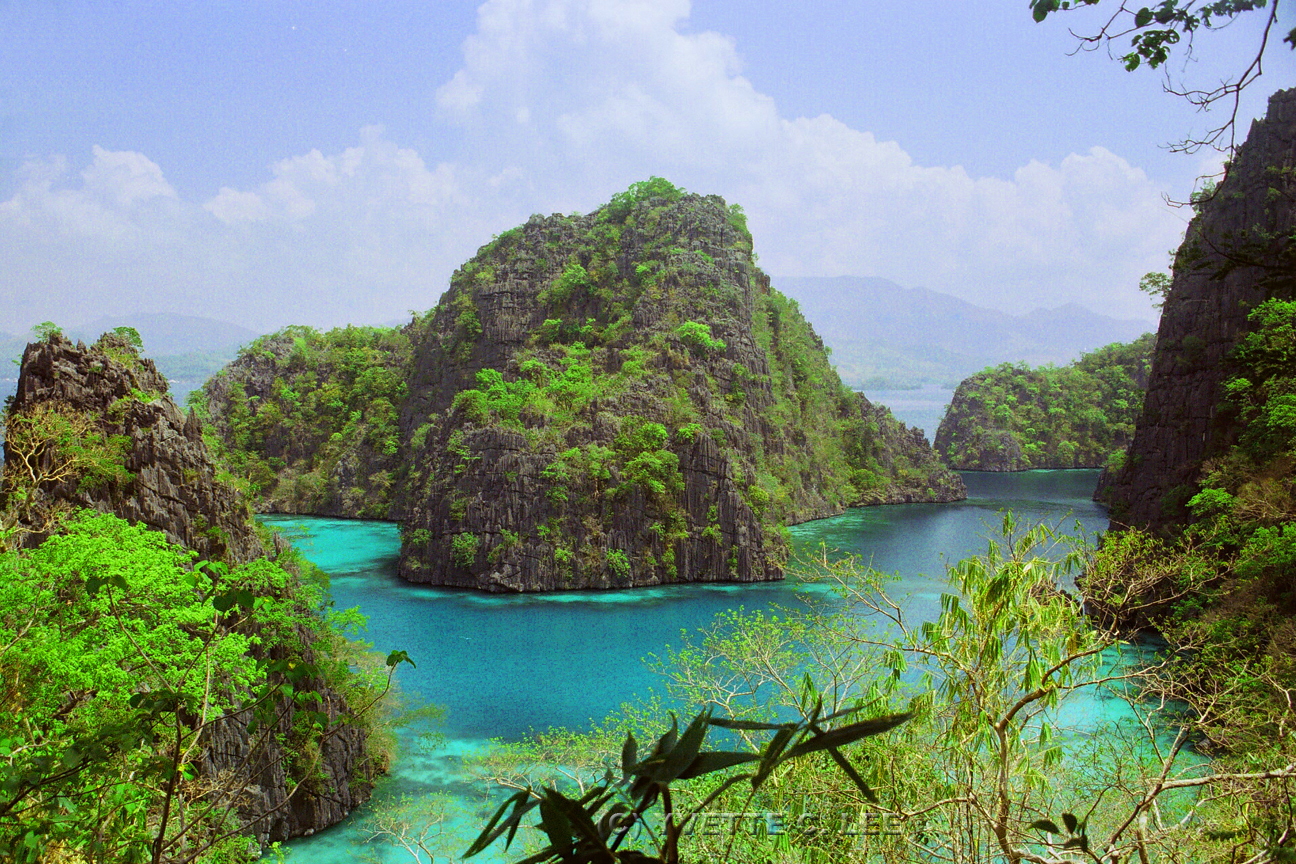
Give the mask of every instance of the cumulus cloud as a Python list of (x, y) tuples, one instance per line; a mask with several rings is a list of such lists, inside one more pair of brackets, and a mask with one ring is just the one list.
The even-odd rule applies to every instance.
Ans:
[(18, 331), (45, 317), (67, 323), (112, 312), (167, 311), (205, 314), (263, 329), (294, 321), (322, 325), (369, 321), (435, 305), (450, 272), (498, 228), (474, 211), (474, 202), (460, 187), (457, 169), (447, 164), (428, 166), (419, 155), (388, 140), (379, 126), (361, 129), (359, 144), (328, 156), (317, 151), (275, 162), (269, 180), (252, 189), (225, 188), (205, 203), (181, 201), (158, 167), (141, 154), (94, 149), (93, 161), (76, 182), (62, 157), (28, 165), (17, 194), (0, 205), (0, 254), (8, 258), (11, 288), (0, 301), (0, 330)]
[(765, 269), (791, 275), (879, 275), (1009, 309), (1078, 301), (1114, 314), (1147, 315), (1147, 305), (1134, 287), (1145, 270), (1163, 268), (1184, 221), (1163, 205), (1160, 190), (1144, 173), (1102, 147), (1091, 147), (1054, 165), (1033, 161), (1008, 178), (973, 178), (960, 167), (918, 166), (898, 142), (881, 141), (830, 116), (787, 118), (742, 75), (742, 63), (732, 40), (719, 34), (685, 32), (689, 3), (642, 3), (637, 0), (487, 0), (479, 11), (477, 32), (465, 41), (463, 66), (437, 94), (442, 112), (472, 135), (477, 158), (507, 162), (544, 196), (565, 201), (573, 187), (587, 189), (587, 205), (648, 174), (660, 174), (697, 192), (718, 192), (746, 207)]
[(688, 31), (688, 0), (485, 0), (463, 49), (462, 67), (437, 91), (436, 142), (418, 152), (389, 139), (380, 126), (364, 128), (351, 148), (286, 156), (268, 167), (267, 180), (248, 188), (224, 187), (207, 201), (184, 201), (146, 154), (95, 148), (78, 176), (61, 157), (28, 164), (13, 197), (0, 203), (0, 247), (11, 288), (0, 300), (0, 329), (13, 331), (45, 318), (65, 320), (133, 309), (208, 314), (264, 328), (294, 321), (316, 324), (368, 321), (434, 305), (454, 268), (490, 237), (533, 213), (591, 209), (635, 180), (658, 174), (696, 192), (718, 194), (745, 207), (765, 270), (786, 275), (879, 275), (1012, 310), (1077, 301), (1110, 314), (1147, 316), (1148, 306), (1135, 287), (1142, 272), (1163, 268), (1184, 220), (1162, 204), (1160, 189), (1119, 155), (1092, 145), (1054, 165), (1031, 161), (1009, 177), (974, 177), (960, 167), (917, 165), (899, 142), (885, 141), (830, 116), (788, 117), (746, 78), (736, 44), (723, 34)]

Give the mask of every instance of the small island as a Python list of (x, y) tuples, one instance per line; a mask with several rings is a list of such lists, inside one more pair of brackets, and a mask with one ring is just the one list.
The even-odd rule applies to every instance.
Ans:
[(1155, 342), (1151, 332), (1129, 344), (1113, 344), (1092, 352), (1061, 368), (1048, 365), (1035, 368), (1009, 363), (986, 369), (960, 383), (935, 435), (934, 448), (947, 465), (954, 469), (1003, 472), (1039, 469), (1101, 468), (1120, 462), (1142, 408)]
[(494, 239), (458, 270), (437, 307), (399, 330), (348, 328), (325, 334), (294, 327), (258, 341), (206, 386), (196, 401), (265, 510), (387, 518), (402, 522), (401, 574), (410, 581), (504, 592), (618, 588), (695, 581), (757, 581), (781, 578), (788, 547), (783, 527), (869, 504), (953, 501), (966, 495), (961, 479), (940, 464), (921, 434), (842, 384), (821, 341), (799, 311), (755, 265), (744, 214), (718, 197), (691, 195), (656, 177), (635, 185), (590, 215), (536, 217)]

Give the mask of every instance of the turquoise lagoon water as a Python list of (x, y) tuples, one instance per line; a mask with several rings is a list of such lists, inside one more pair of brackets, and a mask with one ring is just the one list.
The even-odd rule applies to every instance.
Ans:
[[(728, 609), (763, 610), (800, 603), (794, 572), (784, 582), (742, 585), (686, 585), (628, 591), (509, 596), (409, 585), (395, 574), (399, 537), (394, 523), (279, 516), (262, 519), (288, 536), (308, 558), (329, 573), (336, 608), (359, 607), (369, 620), (364, 638), (378, 650), (405, 649), (418, 667), (402, 666), (399, 684), (408, 695), (446, 707), (442, 748), (421, 749), (413, 729), (402, 736), (403, 749), (379, 795), (471, 794), (458, 772), (462, 757), (489, 745), (491, 738), (516, 739), (531, 730), (559, 726), (584, 727), (636, 697), (647, 696), (657, 683), (642, 659), (680, 641), (681, 631), (694, 631)], [(954, 504), (871, 507), (793, 527), (794, 544), (809, 553), (821, 546), (862, 556), (880, 570), (901, 575), (899, 591), (910, 593), (913, 614), (934, 613), (946, 564), (981, 551), (1000, 526), (1002, 510), (1013, 509), (1023, 521), (1042, 521), (1091, 535), (1106, 528), (1106, 513), (1089, 499), (1097, 479), (1097, 471), (1043, 471), (1014, 474), (964, 473), (970, 498)], [(361, 845), (364, 807), (343, 824), (287, 845), (289, 861), (336, 864), (368, 856), (380, 861), (411, 860), (407, 852), (375, 844)]]

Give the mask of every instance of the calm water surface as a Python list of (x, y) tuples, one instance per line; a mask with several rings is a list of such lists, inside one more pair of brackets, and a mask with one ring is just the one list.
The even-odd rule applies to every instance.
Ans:
[[(411, 730), (381, 795), (465, 791), (455, 782), (459, 759), (498, 738), (513, 739), (550, 726), (587, 726), (635, 697), (647, 695), (657, 682), (641, 661), (730, 609), (762, 610), (798, 604), (795, 573), (783, 582), (746, 585), (690, 585), (624, 591), (502, 596), (410, 585), (397, 576), (398, 529), (392, 523), (277, 516), (262, 520), (286, 534), (308, 558), (330, 574), (333, 599), (339, 610), (356, 606), (369, 618), (364, 638), (380, 651), (405, 649), (418, 667), (402, 666), (399, 680), (405, 692), (448, 709), (441, 729), (447, 744), (433, 753), (420, 749)], [(964, 473), (970, 499), (955, 504), (866, 507), (792, 528), (794, 543), (803, 550), (831, 549), (860, 555), (882, 571), (898, 573), (918, 615), (933, 609), (944, 584), (944, 565), (985, 550), (987, 539), (998, 531), (1002, 510), (1013, 509), (1023, 521), (1043, 521), (1091, 536), (1106, 527), (1106, 514), (1090, 500), (1098, 471), (1040, 472), (1013, 474)], [(350, 862), (364, 854), (382, 861), (411, 860), (403, 851), (358, 846), (363, 810), (342, 825), (289, 845), (289, 861), (327, 864)]]

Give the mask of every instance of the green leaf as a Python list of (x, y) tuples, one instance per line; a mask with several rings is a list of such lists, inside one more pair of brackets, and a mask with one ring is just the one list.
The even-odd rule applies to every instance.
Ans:
[(1048, 819), (1038, 819), (1031, 823), (1030, 829), (1042, 831), (1052, 834), (1059, 835), (1063, 833), (1055, 823)]
[(707, 730), (707, 717), (709, 712), (703, 712), (692, 721), (678, 741), (665, 756), (660, 766), (653, 774), (654, 781), (667, 784), (675, 780), (682, 772), (688, 768), (698, 755)]
[(752, 721), (743, 721), (720, 717), (713, 717), (708, 720), (710, 725), (733, 730), (760, 731), (770, 731), (778, 729), (792, 729), (796, 724), (778, 723), (771, 723)]
[(1152, 21), (1154, 16), (1152, 10), (1147, 7), (1143, 7), (1135, 13), (1134, 27), (1138, 28), (1142, 28), (1146, 26)]
[(636, 764), (637, 750), (637, 743), (632, 734), (627, 734), (627, 739), (623, 745), (621, 757), (622, 767), (623, 774), (630, 775), (632, 767)]
[(700, 753), (686, 769), (678, 775), (677, 779), (685, 780), (722, 770), (738, 765), (761, 760), (758, 754), (723, 751)]
[[(522, 818), (538, 805), (538, 801), (531, 797), (531, 789), (527, 788), (516, 792), (502, 803), (474, 842), (462, 856), (466, 858), (474, 856), (484, 850), (500, 836), (506, 832), (508, 833), (505, 845), (506, 850), (511, 843)], [(505, 814), (511, 806), (514, 812), (505, 819)]]
[(1079, 823), (1077, 817), (1070, 813), (1064, 813), (1062, 817), (1068, 833), (1073, 834), (1075, 833)]
[(401, 662), (408, 663), (412, 667), (417, 668), (415, 663), (409, 656), (407, 652), (403, 650), (392, 650), (386, 660), (386, 666), (390, 668), (396, 668)]
[(792, 747), (783, 758), (789, 760), (810, 753), (844, 746), (859, 740), (884, 733), (912, 718), (912, 713), (890, 715), (843, 726), (815, 736)]

